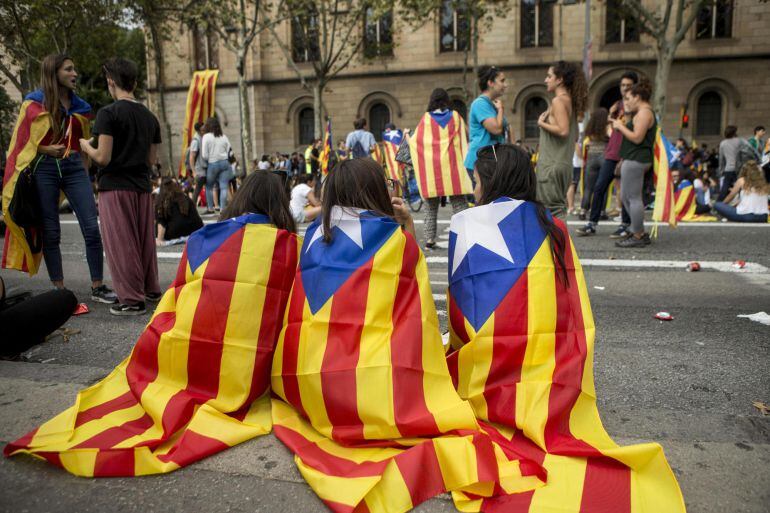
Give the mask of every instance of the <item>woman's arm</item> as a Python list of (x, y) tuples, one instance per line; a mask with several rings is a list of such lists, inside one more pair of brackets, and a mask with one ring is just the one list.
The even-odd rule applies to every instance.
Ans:
[(98, 148), (94, 149), (89, 140), (83, 138), (79, 139), (81, 150), (99, 166), (103, 168), (109, 164), (111, 160), (113, 147), (113, 137), (109, 135), (99, 135), (98, 144)]
[(152, 167), (153, 166), (154, 166), (157, 161), (158, 150), (159, 148), (159, 144), (152, 144), (148, 152), (148, 165)]
[(411, 234), (415, 239), (417, 238), (415, 229), (413, 219), (403, 199), (398, 197), (391, 198), (391, 203), (393, 207), (395, 220), (402, 226), (404, 230)]
[(308, 192), (307, 199), (310, 205), (314, 207), (322, 206), (321, 205), (321, 204), (316, 197), (314, 191), (312, 190)]
[(494, 105), (497, 111), (496, 117), (492, 118), (488, 118), (482, 121), (482, 124), (486, 130), (490, 133), (494, 135), (499, 135), (503, 134), (504, 130), (503, 111), (503, 106), (501, 101), (498, 99), (493, 101), (493, 105)]
[(166, 228), (159, 221), (157, 224), (157, 230), (156, 245), (162, 245), (163, 242), (165, 242), (165, 234)]
[(740, 190), (743, 186), (745, 181), (744, 178), (739, 178), (735, 183), (730, 191), (723, 201), (724, 203), (729, 204), (736, 196)]
[[(569, 116), (565, 100), (557, 97), (553, 101), (550, 109), (548, 109), (542, 114), (538, 120), (538, 126), (550, 133), (559, 137), (566, 138), (569, 134), (570, 130), (569, 123)], [(548, 118), (552, 118), (554, 122), (550, 123)]]
[(635, 144), (639, 144), (643, 141), (646, 134), (652, 125), (653, 118), (651, 110), (646, 108), (637, 112), (634, 116), (633, 120), (634, 130), (632, 131), (625, 126), (621, 120), (613, 120), (613, 127), (621, 132), (624, 138)]

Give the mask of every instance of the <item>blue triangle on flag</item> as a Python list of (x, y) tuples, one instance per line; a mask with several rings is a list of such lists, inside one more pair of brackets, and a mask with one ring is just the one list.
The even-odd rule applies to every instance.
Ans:
[(269, 224), (270, 220), (266, 215), (258, 214), (245, 214), (241, 216), (205, 226), (192, 234), (187, 241), (187, 259), (192, 273), (202, 264), (231, 236), (248, 224)]

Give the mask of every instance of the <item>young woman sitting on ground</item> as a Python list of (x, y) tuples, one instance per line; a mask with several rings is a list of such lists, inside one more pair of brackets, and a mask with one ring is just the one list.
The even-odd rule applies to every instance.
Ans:
[[(768, 193), (770, 193), (770, 186), (765, 179), (764, 174), (755, 161), (748, 161), (741, 169), (739, 177), (726, 197), (723, 202), (717, 201), (713, 207), (722, 217), (730, 221), (743, 222), (766, 223), (768, 219)], [(738, 202), (735, 207), (730, 204), (737, 196)]]
[(170, 240), (182, 242), (191, 234), (202, 227), (203, 223), (192, 200), (181, 189), (181, 188), (174, 178), (164, 178), (161, 183), (155, 203), (156, 217), (156, 246), (166, 245)]

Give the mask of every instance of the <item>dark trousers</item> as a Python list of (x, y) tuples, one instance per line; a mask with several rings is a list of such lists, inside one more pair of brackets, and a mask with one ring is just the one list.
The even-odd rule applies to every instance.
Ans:
[(59, 218), (59, 206), (60, 192), (63, 191), (77, 217), (86, 248), (86, 254), (91, 280), (96, 281), (103, 279), (103, 251), (98, 222), (96, 205), (93, 194), (92, 186), (79, 154), (75, 153), (67, 159), (57, 159), (46, 156), (41, 159), (35, 171), (35, 182), (39, 198), (43, 222), (43, 255), (51, 282), (63, 280), (62, 259), (60, 249), (61, 232)]
[(723, 202), (726, 197), (737, 180), (737, 173), (734, 171), (724, 171), (723, 174), (723, 179), (719, 194), (717, 200), (718, 201)]
[[(197, 207), (199, 197), (201, 192), (206, 184), (206, 176), (195, 176), (195, 186), (192, 198), (194, 203)], [(213, 210), (213, 205), (206, 205), (207, 210)]]
[[(607, 200), (607, 194), (610, 186), (615, 177), (615, 169), (619, 161), (605, 159), (600, 168), (593, 190), (589, 220), (594, 225), (598, 224), (602, 211)], [(626, 225), (630, 225), (630, 218), (624, 207), (621, 212), (622, 224)]]
[(7, 356), (15, 355), (43, 342), (45, 337), (64, 324), (71, 316), (77, 305), (77, 298), (70, 290), (53, 290), (32, 297), (17, 304), (0, 310), (0, 355)]

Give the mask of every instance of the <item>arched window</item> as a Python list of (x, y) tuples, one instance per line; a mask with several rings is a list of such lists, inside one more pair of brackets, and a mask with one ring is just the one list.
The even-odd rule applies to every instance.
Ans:
[(457, 111), (464, 120), (467, 121), (467, 107), (464, 101), (460, 99), (456, 98), (451, 100), (451, 106), (452, 110)]
[(369, 109), (369, 119), (368, 126), (378, 142), (382, 140), (382, 135), (385, 129), (385, 125), (390, 122), (390, 109), (385, 103), (373, 103)]
[(298, 113), (299, 141), (300, 146), (312, 143), (314, 136), (314, 109), (311, 107), (305, 107), (300, 109)]
[(722, 131), (722, 121), (723, 103), (721, 95), (717, 92), (712, 90), (704, 92), (698, 99), (696, 113), (697, 121), (696, 134), (702, 136), (719, 136)]
[(599, 106), (608, 110), (615, 104), (622, 99), (621, 93), (619, 88), (617, 84), (613, 84), (603, 93), (599, 100)]
[(547, 102), (545, 99), (539, 96), (535, 96), (526, 101), (524, 112), (525, 117), (524, 122), (524, 139), (537, 139), (539, 136), (538, 117), (548, 108)]

